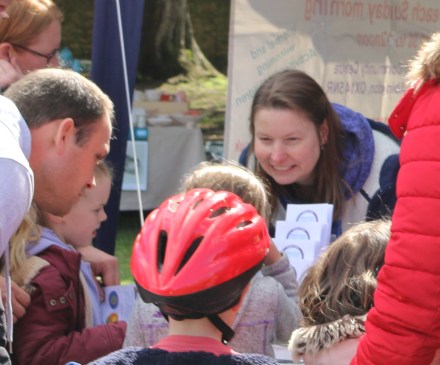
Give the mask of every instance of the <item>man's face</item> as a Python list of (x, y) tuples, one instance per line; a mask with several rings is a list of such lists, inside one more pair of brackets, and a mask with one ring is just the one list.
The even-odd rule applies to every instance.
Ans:
[[(34, 200), (43, 211), (59, 216), (67, 214), (80, 197), (84, 189), (95, 185), (94, 176), (94, 169), (97, 163), (105, 158), (109, 151), (112, 127), (109, 118), (105, 116), (96, 121), (86, 141), (80, 145), (76, 144), (75, 136), (76, 130), (65, 137), (65, 143), (62, 149), (51, 149), (49, 154), (33, 152), (41, 148), (38, 144), (38, 136), (31, 129), (32, 137), (32, 150), (30, 161), (35, 177), (35, 189)], [(59, 122), (52, 122), (47, 124), (50, 129), (50, 124)]]

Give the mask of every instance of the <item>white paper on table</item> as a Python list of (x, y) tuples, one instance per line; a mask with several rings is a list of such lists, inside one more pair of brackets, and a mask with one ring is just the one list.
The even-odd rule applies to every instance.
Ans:
[(321, 241), (326, 237), (326, 232), (325, 232), (328, 228), (327, 223), (306, 222), (299, 222), (289, 221), (276, 221), (275, 230), (275, 237), (282, 239), (308, 240)]
[(296, 273), (297, 281), (299, 284), (302, 281), (305, 274), (309, 268), (313, 265), (315, 261), (313, 260), (298, 259), (294, 258), (289, 258), (289, 261), (291, 265)]
[(315, 260), (320, 256), (322, 246), (320, 241), (316, 241), (312, 240), (308, 241), (304, 240), (299, 240), (280, 238), (274, 238), (273, 241), (280, 252), (284, 253), (291, 259), (296, 259)]
[(290, 350), (288, 350), (288, 348), (287, 344), (272, 344), (272, 346), (276, 360), (283, 363), (291, 363), (292, 359), (292, 354)]
[(321, 240), (324, 246), (331, 242), (331, 230), (333, 218), (333, 204), (322, 203), (320, 204), (288, 204), (286, 211), (286, 221), (291, 222), (301, 223), (303, 224), (312, 222), (325, 224), (327, 225), (323, 228)]
[(331, 224), (333, 215), (333, 204), (321, 203), (319, 204), (288, 204), (286, 210), (286, 220), (296, 222), (315, 222)]
[(105, 299), (101, 304), (102, 323), (111, 323), (119, 320), (128, 321), (133, 306), (137, 296), (137, 289), (135, 284), (131, 284), (127, 285), (120, 285), (104, 287)]

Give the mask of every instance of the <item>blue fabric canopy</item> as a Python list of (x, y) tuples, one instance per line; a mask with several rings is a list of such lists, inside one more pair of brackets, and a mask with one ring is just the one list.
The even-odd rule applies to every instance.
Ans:
[[(129, 115), (135, 82), (138, 62), (144, 7), (144, 0), (95, 0), (91, 78), (111, 99), (115, 106), (115, 120), (114, 137), (111, 142), (110, 153), (107, 159), (114, 170), (114, 181), (109, 201), (106, 207), (108, 218), (102, 225), (95, 240), (95, 246), (109, 253), (114, 254), (119, 213), (119, 208), (128, 134), (129, 134)], [(122, 23), (130, 98), (130, 105), (127, 107), (127, 101), (121, 47), (118, 24), (117, 1), (119, 1)]]

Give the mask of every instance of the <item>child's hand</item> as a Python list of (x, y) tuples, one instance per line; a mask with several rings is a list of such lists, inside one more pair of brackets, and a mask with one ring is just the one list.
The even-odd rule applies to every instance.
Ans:
[(264, 261), (264, 265), (267, 266), (268, 266), (278, 261), (282, 256), (275, 244), (274, 244), (272, 240), (271, 239), (271, 244), (269, 250), (269, 251)]
[(90, 246), (78, 247), (78, 251), (82, 254), (84, 260), (90, 263), (93, 271), (95, 275), (102, 278), (102, 284), (105, 286), (120, 285), (120, 276), (117, 257), (110, 255), (103, 251), (91, 245)]

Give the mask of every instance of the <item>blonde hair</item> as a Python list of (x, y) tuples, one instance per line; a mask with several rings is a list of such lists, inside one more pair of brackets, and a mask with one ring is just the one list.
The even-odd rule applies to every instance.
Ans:
[(409, 61), (408, 66), (408, 71), (406, 78), (409, 86), (417, 86), (416, 89), (420, 88), (423, 81), (427, 81), (431, 79), (440, 79), (440, 33), (433, 33), (430, 37), (421, 44), (415, 58)]
[(196, 188), (208, 188), (215, 191), (228, 191), (237, 195), (246, 203), (253, 205), (261, 216), (267, 221), (270, 215), (270, 206), (268, 198), (266, 185), (261, 179), (248, 169), (231, 161), (224, 161), (220, 163), (206, 162), (200, 163), (190, 174), (185, 177), (182, 186), (183, 190), (186, 191)]
[(9, 255), (10, 261), (10, 274), (13, 281), (14, 281), (20, 286), (19, 279), (16, 275), (23, 266), (24, 262), (27, 260), (26, 247), (29, 241), (38, 241), (41, 234), (41, 230), (38, 224), (40, 218), (39, 217), (40, 213), (38, 207), (33, 203), (16, 232), (12, 237), (10, 241), (10, 251)]
[(299, 288), (300, 305), (304, 318), (305, 325), (309, 326), (331, 322), (341, 318), (345, 315), (357, 316), (366, 314), (373, 305), (373, 295), (376, 288), (378, 272), (383, 265), (386, 246), (390, 237), (390, 220), (386, 219), (360, 223), (347, 230), (322, 254), (318, 260), (307, 272)]
[(52, 0), (21, 0), (19, 1), (13, 1), (8, 7), (7, 12), (10, 17), (3, 19), (0, 23), (0, 44), (5, 42), (26, 46), (37, 36), (43, 31), (55, 20), (62, 22), (63, 18), (62, 12)]
[(109, 163), (103, 160), (98, 163), (95, 168), (94, 173), (95, 178), (100, 178), (102, 177), (109, 178), (112, 183), (114, 172), (113, 174), (113, 169)]

